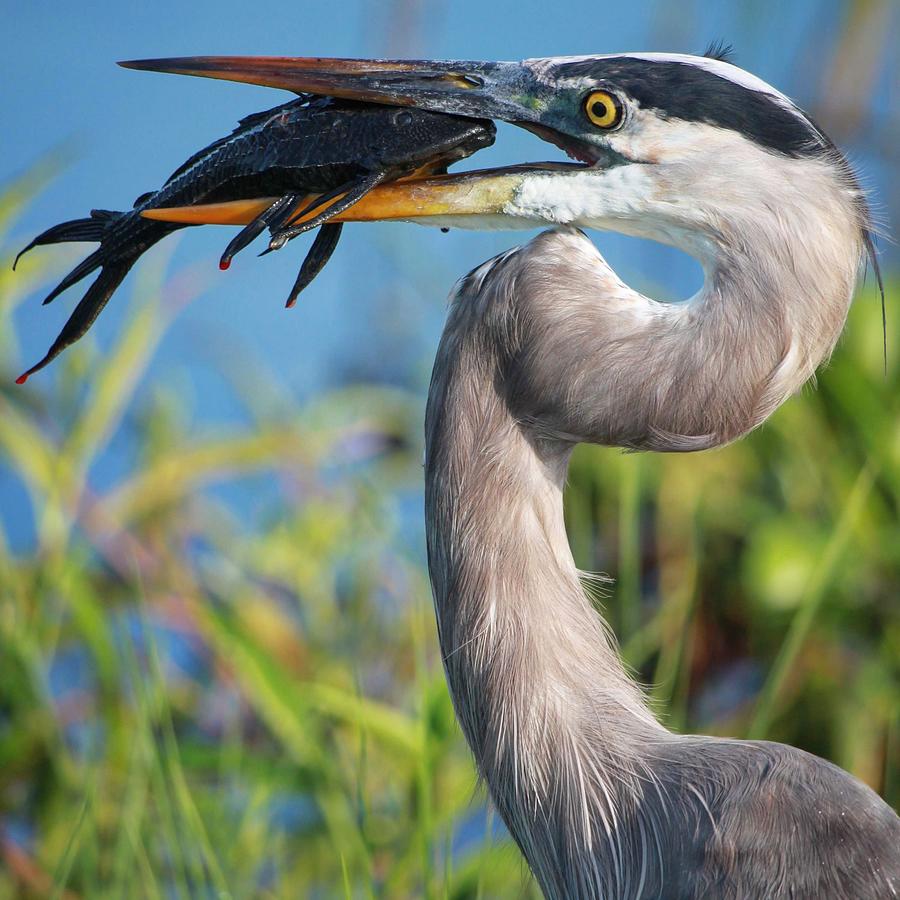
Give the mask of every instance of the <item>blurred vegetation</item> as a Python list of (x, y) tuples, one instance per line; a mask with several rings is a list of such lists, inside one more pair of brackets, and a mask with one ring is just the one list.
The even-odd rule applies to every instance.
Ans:
[[(20, 366), (9, 318), (22, 298), (56, 273), (29, 256), (11, 276), (8, 250), (0, 256), (0, 476), (22, 499), (0, 522), (33, 522), (33, 543), (12, 550), (10, 534), (0, 537), (0, 897), (537, 897), (518, 854), (490, 814), (453, 714), (439, 661), (420, 542), (421, 518), (421, 394), (359, 384), (300, 406), (264, 373), (243, 371), (233, 387), (247, 418), (226, 431), (197, 432), (177, 377), (136, 398), (137, 385), (176, 306), (191, 295), (191, 278), (178, 276), (162, 288), (163, 270), (146, 265), (139, 272), (133, 312), (114, 345), (102, 356), (87, 339), (24, 389), (11, 383)], [(618, 587), (602, 600), (629, 661), (673, 729), (783, 740), (828, 757), (900, 804), (900, 618), (896, 593), (900, 580), (900, 367), (893, 333), (887, 375), (882, 370), (880, 316), (873, 290), (865, 289), (855, 304), (844, 340), (816, 390), (804, 391), (747, 441), (700, 456), (646, 456), (583, 446), (574, 457), (566, 507), (572, 546), (581, 567), (614, 575)], [(0, 241), (9, 248), (8, 231), (43, 175), (14, 184), (0, 199)]]

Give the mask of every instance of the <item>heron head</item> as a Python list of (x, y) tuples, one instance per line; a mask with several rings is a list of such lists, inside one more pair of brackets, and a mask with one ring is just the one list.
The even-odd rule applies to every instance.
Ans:
[(562, 149), (574, 161), (517, 165), (380, 188), (350, 210), (346, 219), (409, 219), (432, 224), (480, 228), (567, 224), (603, 228), (649, 237), (684, 248), (706, 262), (724, 241), (737, 241), (791, 216), (835, 230), (835, 244), (845, 244), (855, 267), (862, 248), (872, 249), (865, 198), (847, 162), (824, 133), (795, 103), (767, 83), (721, 58), (657, 53), (627, 53), (591, 56), (532, 59), (521, 62), (399, 61), (253, 57), (198, 57), (127, 62), (129, 67), (242, 81), (293, 90), (514, 123)]

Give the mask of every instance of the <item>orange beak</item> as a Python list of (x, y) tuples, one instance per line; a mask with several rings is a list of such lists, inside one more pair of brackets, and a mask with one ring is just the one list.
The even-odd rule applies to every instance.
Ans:
[[(365, 222), (394, 220), (415, 221), (425, 224), (466, 226), (465, 219), (510, 218), (505, 227), (530, 227), (506, 212), (524, 178), (527, 167), (514, 167), (402, 180), (377, 187), (348, 209), (334, 217), (335, 222)], [(252, 221), (275, 201), (274, 197), (190, 206), (151, 209), (141, 213), (145, 218), (188, 224), (244, 225)], [(315, 215), (315, 211), (294, 219), (291, 224), (299, 224)], [(483, 227), (472, 221), (467, 227)]]

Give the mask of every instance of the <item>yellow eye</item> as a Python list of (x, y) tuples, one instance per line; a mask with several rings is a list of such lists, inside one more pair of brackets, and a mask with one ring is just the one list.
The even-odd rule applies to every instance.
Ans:
[(616, 97), (605, 91), (594, 91), (586, 96), (584, 107), (586, 114), (592, 124), (603, 129), (610, 129), (619, 125), (622, 119), (623, 109), (621, 104)]

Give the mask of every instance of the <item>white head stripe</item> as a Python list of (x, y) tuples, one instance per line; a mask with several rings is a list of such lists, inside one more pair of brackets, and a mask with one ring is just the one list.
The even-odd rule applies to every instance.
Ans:
[(652, 62), (671, 62), (694, 66), (753, 91), (767, 94), (795, 113), (800, 113), (798, 107), (785, 95), (758, 77), (730, 63), (717, 59), (686, 54), (651, 52), (626, 52), (622, 53), (529, 59), (524, 62), (536, 71), (541, 71), (559, 64), (592, 60), (623, 58), (646, 60)]

